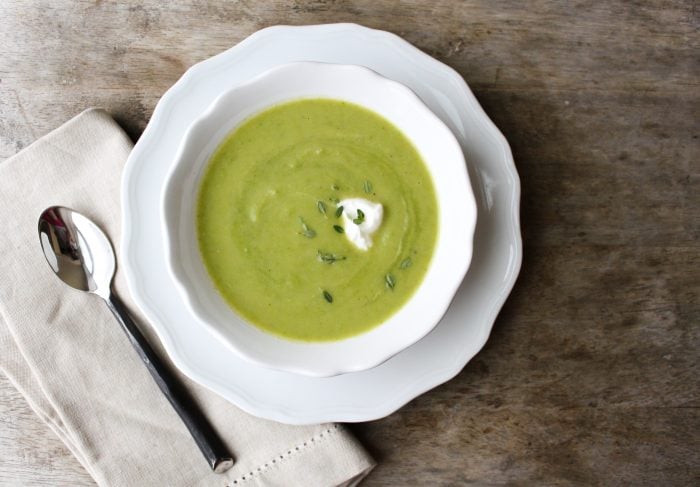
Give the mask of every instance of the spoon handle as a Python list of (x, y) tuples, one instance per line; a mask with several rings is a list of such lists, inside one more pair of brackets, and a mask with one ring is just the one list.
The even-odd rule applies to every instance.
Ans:
[(128, 336), (130, 341), (149, 371), (162, 392), (167, 398), (184, 423), (212, 469), (216, 473), (223, 473), (233, 465), (233, 459), (215, 432), (189, 396), (185, 392), (180, 384), (159, 358), (135, 325), (122, 302), (113, 292), (105, 300), (108, 306)]

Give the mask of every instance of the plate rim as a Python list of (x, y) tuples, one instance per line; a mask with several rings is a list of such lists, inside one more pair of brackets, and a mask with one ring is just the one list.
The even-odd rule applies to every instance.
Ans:
[(216, 392), (250, 414), (291, 424), (307, 424), (325, 421), (365, 421), (379, 418), (389, 415), (416, 397), (456, 376), (488, 340), (496, 318), (514, 285), (522, 264), (522, 243), (519, 213), (521, 188), (519, 178), (510, 148), (504, 136), (486, 114), (459, 73), (449, 66), (435, 59), (395, 34), (354, 24), (342, 23), (305, 26), (291, 26), (281, 25), (264, 28), (252, 34), (234, 46), (218, 54), (195, 64), (163, 95), (156, 105), (151, 119), (128, 159), (123, 172), (121, 188), (123, 228), (121, 242), (121, 255), (126, 279), (134, 301), (146, 316), (158, 315), (157, 310), (153, 310), (145, 298), (135, 265), (129, 257), (133, 243), (132, 225), (126, 225), (133, 210), (127, 183), (132, 177), (136, 163), (146, 148), (144, 143), (162, 122), (170, 116), (169, 103), (195, 79), (200, 71), (262, 39), (295, 31), (327, 31), (328, 35), (350, 30), (370, 37), (379, 38), (396, 50), (403, 50), (406, 57), (417, 56), (421, 62), (437, 68), (452, 83), (457, 84), (456, 89), (478, 117), (481, 123), (500, 147), (508, 179), (510, 200), (508, 233), (511, 237), (514, 251), (503, 286), (499, 288), (483, 321), (488, 325), (482, 335), (475, 352), (467, 357), (456, 357), (449, 365), (432, 370), (430, 374), (422, 376), (422, 385), (413, 382), (392, 396), (393, 400), (382, 403), (382, 407), (370, 406), (371, 412), (356, 406), (351, 406), (352, 411), (335, 408), (325, 409), (321, 408), (310, 414), (291, 411), (280, 405), (260, 404), (239, 388), (235, 388), (236, 400), (231, 399), (231, 386), (226, 386), (211, 378), (202, 377), (187, 361), (179, 351), (172, 332), (157, 324), (157, 320), (150, 319), (151, 325), (174, 364), (184, 373), (198, 383)]

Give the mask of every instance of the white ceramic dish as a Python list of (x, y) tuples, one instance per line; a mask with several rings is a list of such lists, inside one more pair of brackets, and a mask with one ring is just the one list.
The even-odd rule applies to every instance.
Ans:
[[(323, 377), (369, 369), (381, 363), (426, 335), (444, 315), (467, 270), (471, 257), (476, 208), (460, 146), (452, 133), (408, 88), (361, 66), (306, 62), (299, 62), (278, 66), (222, 94), (187, 130), (163, 190), (163, 231), (168, 269), (190, 311), (199, 320), (192, 324), (195, 333), (200, 322), (243, 358), (262, 366), (310, 376)], [(422, 283), (408, 302), (380, 326), (357, 336), (333, 342), (314, 343), (286, 340), (265, 332), (247, 322), (232, 310), (217, 291), (208, 275), (199, 251), (196, 235), (196, 198), (203, 173), (211, 156), (226, 135), (251, 116), (269, 107), (290, 100), (317, 97), (339, 99), (363, 106), (386, 118), (408, 137), (421, 155), (432, 176), (438, 201), (439, 232), (431, 264)]]
[[(508, 144), (483, 111), (460, 75), (393, 34), (348, 23), (300, 27), (272, 27), (259, 31), (231, 49), (191, 68), (160, 100), (147, 127), (127, 161), (122, 183), (123, 225), (121, 260), (134, 300), (154, 328), (175, 365), (190, 377), (253, 415), (291, 424), (306, 424), (334, 421), (358, 422), (383, 418), (424, 392), (454, 377), (484, 345), (499, 311), (517, 278), (522, 258), (519, 218), (520, 184)], [(166, 268), (160, 224), (160, 200), (165, 178), (175, 158), (177, 148), (187, 128), (220, 93), (277, 65), (302, 60), (364, 65), (411, 88), (458, 138), (466, 158), (479, 214), (474, 240), (472, 264), (450, 308), (439, 324), (425, 338), (373, 369), (329, 378), (314, 378), (262, 368), (239, 358), (209, 332), (192, 333), (192, 316), (180, 299)]]

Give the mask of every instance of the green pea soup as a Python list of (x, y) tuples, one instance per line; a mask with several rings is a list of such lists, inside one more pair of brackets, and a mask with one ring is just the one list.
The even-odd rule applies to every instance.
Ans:
[[(381, 324), (408, 301), (425, 276), (434, 250), (438, 227), (437, 202), (430, 174), (414, 146), (394, 125), (374, 112), (352, 103), (329, 99), (303, 99), (276, 105), (248, 119), (227, 136), (213, 154), (203, 175), (197, 200), (196, 227), (200, 251), (206, 268), (222, 298), (241, 316), (261, 329), (288, 339), (313, 342), (339, 340), (363, 333)], [(366, 251), (352, 245), (341, 223), (338, 202), (348, 198), (360, 198), (383, 205), (383, 221), (372, 237), (373, 243)]]

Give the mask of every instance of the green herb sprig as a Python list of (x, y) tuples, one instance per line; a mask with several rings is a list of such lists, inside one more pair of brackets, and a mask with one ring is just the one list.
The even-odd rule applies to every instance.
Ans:
[(318, 250), (317, 253), (317, 260), (324, 263), (328, 264), (332, 264), (338, 261), (346, 260), (346, 257), (341, 255), (334, 254), (329, 252), (325, 252)]
[(300, 232), (303, 236), (310, 239), (315, 237), (316, 236), (316, 232), (306, 224), (302, 217), (299, 218), (302, 228), (302, 232)]
[(352, 221), (357, 225), (359, 225), (365, 221), (365, 216), (364, 212), (360, 209), (358, 209), (357, 212), (357, 217)]

